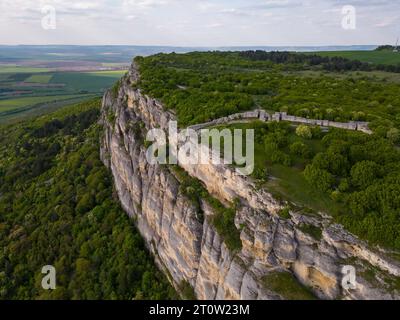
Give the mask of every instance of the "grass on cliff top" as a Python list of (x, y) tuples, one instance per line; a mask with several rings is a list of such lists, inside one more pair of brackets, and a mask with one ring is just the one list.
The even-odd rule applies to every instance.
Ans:
[(291, 273), (285, 272), (273, 272), (263, 277), (262, 282), (265, 288), (270, 290), (280, 295), (287, 300), (315, 300), (316, 298), (310, 290), (298, 282), (298, 281)]

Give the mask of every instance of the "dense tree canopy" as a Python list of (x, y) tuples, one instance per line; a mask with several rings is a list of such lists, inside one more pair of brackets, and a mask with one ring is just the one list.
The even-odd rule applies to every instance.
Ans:
[[(302, 65), (313, 66), (320, 66), (327, 71), (370, 71), (377, 70), (400, 73), (400, 65), (395, 65), (373, 64), (364, 62), (354, 59), (348, 59), (341, 57), (326, 57), (315, 54), (305, 54), (290, 52), (275, 51), (269, 52), (259, 50), (255, 51), (247, 51), (239, 53), (241, 56), (254, 61), (270, 61), (279, 64), (292, 64), (302, 66)], [(388, 50), (390, 46), (377, 47), (377, 51)]]
[[(113, 191), (110, 175), (99, 159), (99, 136), (101, 129), (96, 125), (100, 104), (97, 100), (65, 109), (31, 121), (0, 129), (0, 248), (0, 299), (165, 299), (177, 297), (162, 273), (158, 271), (145, 247), (140, 235), (130, 220), (120, 207)], [(46, 291), (41, 288), (41, 268), (46, 265), (54, 265), (57, 273), (57, 290)]]

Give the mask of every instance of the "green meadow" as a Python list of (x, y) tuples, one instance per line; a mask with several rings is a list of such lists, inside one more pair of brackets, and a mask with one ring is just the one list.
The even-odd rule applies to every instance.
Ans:
[(79, 96), (80, 95), (57, 95), (55, 96), (48, 96), (32, 97), (18, 98), (14, 99), (0, 100), (0, 117), (3, 112), (5, 112), (13, 110), (15, 110), (40, 103), (45, 103), (53, 101), (58, 101), (75, 98)]
[(78, 91), (101, 92), (108, 88), (122, 76), (124, 72), (118, 72), (93, 72), (89, 73), (73, 72), (69, 72), (55, 73), (50, 82), (52, 84), (65, 84), (67, 90)]
[(31, 83), (41, 83), (46, 84), (50, 81), (53, 76), (52, 74), (34, 74), (25, 80), (26, 82)]
[(16, 66), (0, 65), (0, 73), (41, 73), (50, 71), (50, 69), (46, 68), (25, 67)]

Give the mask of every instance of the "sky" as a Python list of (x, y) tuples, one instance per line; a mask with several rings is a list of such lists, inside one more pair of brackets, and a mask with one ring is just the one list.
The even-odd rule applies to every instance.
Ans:
[[(148, 45), (183, 46), (303, 46), (334, 45), (365, 45), (394, 44), (400, 35), (400, 0), (394, 0), (81, 0), (0, 0), (0, 44), (69, 44), (92, 45)], [(55, 24), (49, 24), (49, 11), (41, 11), (49, 6), (55, 9)], [(356, 11), (342, 11), (345, 6), (352, 6)]]

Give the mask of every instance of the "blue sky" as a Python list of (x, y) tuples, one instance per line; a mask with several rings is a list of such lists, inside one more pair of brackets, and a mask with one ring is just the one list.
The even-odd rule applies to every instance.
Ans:
[[(340, 45), (363, 44), (393, 44), (400, 35), (400, 0), (394, 0), (168, 0), (0, 0), (0, 44), (120, 44), (143, 45), (205, 46), (264, 45), (269, 46), (286, 45)], [(57, 28), (53, 30), (44, 30), (41, 26), (42, 13), (41, 8), (45, 5), (52, 5), (57, 11)], [(342, 7), (351, 4), (356, 10), (356, 28), (352, 30), (342, 29)]]

